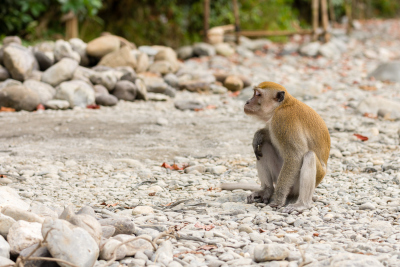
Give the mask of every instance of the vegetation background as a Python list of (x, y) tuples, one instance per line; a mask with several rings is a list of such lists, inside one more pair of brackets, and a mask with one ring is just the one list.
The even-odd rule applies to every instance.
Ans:
[[(175, 47), (202, 40), (201, 32), (203, 28), (203, 0), (2, 0), (0, 11), (0, 39), (8, 35), (18, 35), (29, 42), (33, 42), (45, 39), (54, 39), (62, 37), (65, 31), (65, 26), (60, 18), (69, 12), (76, 14), (79, 20), (79, 35), (85, 42), (99, 36), (101, 32), (107, 31), (122, 36), (138, 45), (151, 44), (157, 44)], [(241, 28), (251, 30), (289, 30), (298, 27), (309, 28), (311, 20), (311, 0), (239, 0)], [(388, 18), (400, 15), (400, 0), (353, 0), (365, 4), (367, 10), (363, 12), (369, 17)], [(232, 0), (210, 0), (210, 27), (234, 23)], [(342, 18), (345, 12), (343, 2), (352, 0), (331, 0), (333, 5), (336, 18)]]

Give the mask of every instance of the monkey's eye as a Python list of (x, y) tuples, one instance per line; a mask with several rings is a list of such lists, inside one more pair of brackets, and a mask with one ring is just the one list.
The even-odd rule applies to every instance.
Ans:
[(261, 96), (261, 93), (259, 91), (255, 90), (255, 96)]

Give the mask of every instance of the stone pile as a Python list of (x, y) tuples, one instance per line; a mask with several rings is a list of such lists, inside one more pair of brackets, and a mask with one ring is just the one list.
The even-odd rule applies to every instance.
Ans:
[[(39, 204), (30, 206), (21, 200), (16, 191), (8, 187), (0, 187), (0, 193), (2, 197), (0, 201), (0, 266), (15, 264), (11, 259), (25, 261), (26, 266), (42, 266), (46, 261), (29, 261), (29, 257), (42, 257), (59, 259), (80, 266), (90, 267), (95, 265), (102, 266), (101, 261), (120, 260), (125, 258), (129, 261), (142, 263), (146, 261), (154, 255), (153, 259), (158, 256), (158, 261), (167, 264), (172, 261), (172, 244), (160, 238), (158, 246), (151, 240), (155, 239), (153, 231), (136, 227), (134, 222), (130, 218), (122, 216), (115, 216), (101, 219), (91, 207), (85, 206), (75, 213), (71, 205), (62, 210)], [(153, 210), (146, 206), (134, 209), (137, 214), (145, 214)], [(70, 266), (65, 263), (59, 262), (59, 266)]]
[[(96, 104), (104, 106), (113, 106), (120, 100), (130, 101), (141, 100), (165, 100), (176, 95), (176, 90), (203, 91), (211, 91), (215, 93), (225, 93), (229, 89), (233, 91), (243, 89), (243, 82), (248, 83), (247, 79), (241, 80), (235, 76), (220, 82), (216, 80), (212, 71), (204, 72), (199, 74), (195, 70), (189, 71), (182, 69), (182, 63), (178, 59), (177, 54), (173, 49), (163, 46), (142, 46), (137, 49), (135, 45), (120, 37), (111, 35), (105, 35), (86, 43), (79, 39), (75, 38), (68, 41), (44, 42), (32, 47), (24, 47), (19, 37), (13, 36), (6, 37), (0, 50), (0, 102), (0, 106), (13, 108), (18, 111), (22, 110), (33, 111), (41, 104), (48, 109), (65, 109), (77, 107), (85, 107)], [(207, 55), (206, 48), (207, 44), (198, 44), (199, 55)]]

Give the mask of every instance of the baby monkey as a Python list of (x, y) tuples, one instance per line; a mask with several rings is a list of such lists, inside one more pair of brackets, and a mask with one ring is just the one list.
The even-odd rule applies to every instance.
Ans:
[(255, 198), (261, 198), (261, 201), (273, 207), (283, 207), (289, 199), (295, 202), (290, 204), (282, 211), (289, 213), (295, 211), (300, 212), (312, 206), (312, 198), (315, 188), (322, 180), (326, 173), (330, 149), (330, 136), (326, 125), (321, 117), (310, 107), (290, 95), (284, 87), (272, 82), (263, 82), (254, 88), (254, 96), (244, 105), (244, 112), (248, 115), (256, 117), (266, 123), (265, 127), (254, 133), (253, 146), (257, 161), (256, 165), (262, 189), (235, 183), (221, 184), (221, 188), (227, 190), (240, 189), (257, 190), (247, 198), (248, 203), (254, 202)]

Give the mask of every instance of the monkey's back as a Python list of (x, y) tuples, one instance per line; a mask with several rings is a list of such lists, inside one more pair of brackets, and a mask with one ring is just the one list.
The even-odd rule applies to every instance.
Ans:
[[(290, 140), (295, 144), (302, 140), (306, 139), (307, 149), (315, 152), (316, 156), (326, 165), (329, 157), (330, 145), (330, 137), (328, 129), (324, 121), (316, 111), (307, 105), (288, 94), (287, 102), (278, 108), (272, 122), (273, 128), (277, 129), (277, 135), (285, 135), (284, 140)], [(274, 127), (274, 123), (277, 126), (283, 121), (287, 122), (283, 125), (278, 126), (280, 127)]]

